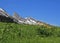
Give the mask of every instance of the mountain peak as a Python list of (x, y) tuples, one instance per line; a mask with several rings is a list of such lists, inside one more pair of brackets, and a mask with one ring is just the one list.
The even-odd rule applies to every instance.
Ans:
[(26, 17), (25, 19), (36, 20), (34, 18), (30, 17)]

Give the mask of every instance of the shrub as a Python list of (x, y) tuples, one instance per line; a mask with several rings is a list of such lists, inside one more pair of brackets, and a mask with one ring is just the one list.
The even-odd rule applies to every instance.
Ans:
[(45, 28), (43, 27), (42, 29), (41, 27), (37, 29), (37, 33), (39, 36), (46, 37), (54, 35), (53, 34), (53, 29)]

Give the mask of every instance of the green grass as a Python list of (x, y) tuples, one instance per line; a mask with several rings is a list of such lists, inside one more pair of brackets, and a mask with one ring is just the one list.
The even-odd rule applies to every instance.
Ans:
[(54, 27), (54, 26), (50, 28), (44, 27), (46, 26), (33, 25), (20, 24), (12, 23), (6, 23), (0, 22), (0, 43), (60, 43), (60, 27)]

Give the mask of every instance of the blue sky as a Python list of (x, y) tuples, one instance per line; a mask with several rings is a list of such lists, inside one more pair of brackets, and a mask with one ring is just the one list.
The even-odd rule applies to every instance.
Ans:
[(51, 24), (60, 26), (60, 0), (0, 0), (0, 7), (4, 9), (11, 15), (13, 15), (13, 12), (17, 12), (20, 16), (25, 17), (32, 17), (38, 20)]

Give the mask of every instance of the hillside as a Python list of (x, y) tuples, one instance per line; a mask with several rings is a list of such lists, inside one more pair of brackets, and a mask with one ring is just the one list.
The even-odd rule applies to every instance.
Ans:
[(2, 22), (0, 22), (0, 43), (59, 43), (60, 41), (60, 28), (58, 27), (53, 26), (50, 28), (43, 26), (37, 25), (33, 25), (23, 24), (9, 23), (4, 22), (6, 23)]

